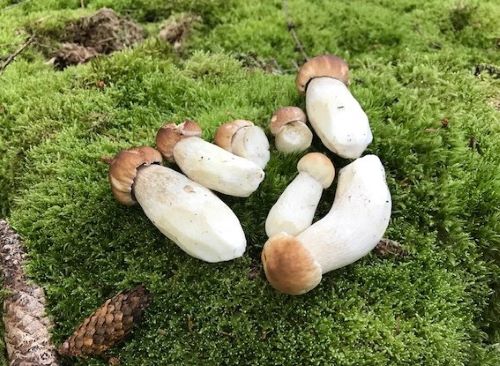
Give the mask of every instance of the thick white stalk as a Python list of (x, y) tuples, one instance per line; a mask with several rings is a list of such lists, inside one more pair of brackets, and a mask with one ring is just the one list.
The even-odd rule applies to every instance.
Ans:
[(353, 159), (358, 158), (372, 141), (373, 137), (370, 128), (368, 118), (358, 102), (352, 95), (344, 83), (336, 79), (328, 77), (318, 77), (311, 80), (307, 86), (306, 95), (306, 105), (308, 118), (313, 128), (318, 135), (325, 146), (338, 155), (345, 158)]
[(184, 173), (191, 179), (206, 187), (225, 194), (241, 197), (247, 197), (255, 191), (264, 178), (265, 174), (261, 168), (251, 161), (231, 153), (198, 137), (189, 137), (181, 140), (176, 144), (173, 150), (173, 154), (175, 161)]
[(208, 189), (173, 170), (159, 165), (150, 165), (139, 169), (134, 184), (134, 195), (147, 216), (158, 229), (187, 253), (192, 256), (208, 262), (214, 262), (227, 261), (242, 256), (245, 250), (246, 244), (245, 236), (238, 219), (227, 205)]
[(306, 172), (300, 172), (292, 182), (286, 188), (268, 214), (265, 225), (266, 233), (269, 237), (282, 232), (292, 235), (297, 235), (311, 225), (318, 204), (322, 194), (323, 188), (321, 183)]
[(264, 169), (270, 159), (269, 142), (263, 130), (257, 126), (247, 126), (239, 129), (232, 138), (232, 151), (234, 154), (247, 159), (253, 162), (261, 168)]
[(386, 182), (384, 169), (378, 157), (374, 155), (368, 155), (353, 162), (340, 170), (337, 189), (333, 206), (328, 214), (322, 219), (298, 235), (297, 239), (305, 246), (320, 265), (323, 273), (351, 264), (364, 256), (374, 248), (382, 237), (388, 225), (391, 213), (391, 197)]

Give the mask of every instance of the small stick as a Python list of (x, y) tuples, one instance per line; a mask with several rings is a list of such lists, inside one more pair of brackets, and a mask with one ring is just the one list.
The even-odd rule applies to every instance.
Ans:
[(291, 19), (289, 15), (288, 5), (288, 1), (287, 0), (283, 0), (283, 3), (282, 8), (285, 14), (287, 25), (288, 30), (295, 43), (297, 48), (300, 52), (305, 60), (309, 60), (309, 58), (305, 51), (305, 50), (302, 44), (299, 39), (297, 34), (295, 30), (296, 25), (295, 24)]
[(58, 362), (54, 346), (51, 342), (50, 333), (52, 323), (45, 313), (45, 298), (43, 289), (35, 284), (28, 282), (23, 267), (26, 254), (19, 236), (13, 231), (5, 220), (0, 220), (0, 263), (4, 287), (8, 293), (4, 301), (3, 319), (5, 327), (5, 342), (10, 365), (35, 365), (58, 366)]
[(34, 39), (34, 35), (30, 36), (25, 43), (21, 45), (19, 49), (18, 49), (13, 53), (7, 57), (5, 62), (0, 66), (0, 75), (2, 75), (2, 74), (9, 65), (11, 63), (15, 60), (15, 58), (19, 55), (32, 43)]

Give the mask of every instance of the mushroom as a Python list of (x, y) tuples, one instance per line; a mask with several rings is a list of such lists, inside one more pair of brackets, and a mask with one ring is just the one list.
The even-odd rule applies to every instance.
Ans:
[(283, 231), (290, 235), (297, 235), (311, 225), (316, 209), (322, 194), (323, 189), (328, 188), (333, 182), (335, 171), (333, 164), (326, 156), (320, 153), (309, 153), (302, 157), (297, 164), (297, 168), (299, 173), (291, 183), (286, 188), (270, 211), (267, 217), (265, 227), (268, 238)]
[(147, 216), (160, 231), (187, 253), (192, 256), (208, 262), (227, 261), (242, 256), (245, 250), (246, 242), (244, 233), (238, 219), (229, 207), (212, 192), (208, 189), (173, 170), (160, 165), (162, 161), (161, 154), (155, 149), (148, 147), (141, 147), (122, 151), (110, 161), (109, 178), (114, 196), (121, 203), (129, 206), (138, 202)]
[(264, 171), (252, 161), (233, 154), (200, 138), (201, 130), (197, 123), (188, 120), (178, 125), (172, 124), (165, 124), (158, 132), (156, 138), (156, 144), (158, 149), (166, 159), (176, 162), (182, 171), (191, 179), (210, 189), (229, 195), (240, 197), (247, 197), (255, 191), (264, 178)]
[(391, 197), (386, 183), (384, 169), (378, 157), (374, 155), (368, 155), (356, 160), (340, 170), (338, 185), (333, 205), (329, 213), (297, 236), (281, 233), (271, 237), (265, 244), (261, 255), (267, 279), (273, 287), (284, 293), (295, 295), (306, 293), (318, 285), (323, 274), (355, 262), (373, 249), (382, 237), (388, 225), (391, 211)]
[(278, 151), (285, 153), (301, 152), (307, 149), (311, 145), (313, 136), (312, 133), (306, 124), (306, 115), (300, 108), (291, 106), (290, 107), (281, 107), (272, 117), (269, 124), (271, 132), (275, 137), (275, 144)]
[(259, 127), (255, 126), (253, 122), (245, 120), (233, 120), (235, 121), (225, 123), (218, 128), (216, 132), (214, 141), (216, 145), (236, 155), (252, 161), (261, 168), (264, 169), (270, 158), (269, 147), (269, 142), (263, 130)]
[(329, 55), (321, 55), (313, 58), (304, 64), (299, 71), (296, 80), (296, 85), (300, 93), (306, 93), (306, 110), (311, 125), (326, 147), (341, 157), (352, 159), (358, 158), (372, 141), (372, 135), (368, 118), (359, 104), (347, 88), (349, 67), (346, 62), (337, 56)]

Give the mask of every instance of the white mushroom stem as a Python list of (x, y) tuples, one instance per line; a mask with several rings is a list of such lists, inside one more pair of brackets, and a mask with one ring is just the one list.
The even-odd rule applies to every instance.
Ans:
[(305, 123), (298, 121), (294, 121), (296, 122), (291, 122), (285, 125), (275, 137), (275, 142), (277, 150), (286, 153), (300, 152), (305, 150), (311, 146), (313, 136), (312, 133)]
[(264, 178), (265, 174), (261, 168), (253, 162), (247, 159), (240, 157), (202, 139), (198, 137), (188, 137), (178, 141), (173, 150), (173, 154), (175, 161), (184, 173), (190, 178), (206, 187), (225, 194), (240, 197), (247, 197), (255, 191)]
[(335, 174), (334, 166), (328, 157), (320, 153), (315, 152), (307, 154), (300, 159), (297, 165), (297, 169), (299, 173), (296, 177), (288, 186), (271, 209), (266, 220), (266, 232), (269, 237), (282, 232), (292, 235), (297, 235), (311, 225), (313, 218), (323, 190), (327, 188), (332, 184)]
[(133, 190), (135, 197), (147, 216), (162, 233), (177, 244), (180, 248), (190, 255), (208, 262), (214, 262), (227, 261), (242, 256), (245, 250), (246, 244), (245, 236), (238, 219), (229, 207), (208, 189), (173, 170), (159, 165), (151, 165), (139, 168), (134, 183)]
[(253, 162), (261, 168), (264, 169), (270, 159), (269, 142), (263, 130), (257, 126), (248, 126), (239, 129), (234, 135), (231, 143), (232, 151), (234, 154), (247, 159)]
[(368, 118), (358, 102), (352, 95), (345, 84), (343, 82), (331, 77), (318, 77), (311, 80), (308, 85), (306, 91), (306, 107), (309, 120), (313, 128), (318, 135), (325, 146), (338, 155), (345, 158), (353, 159), (358, 158), (372, 141), (372, 135), (369, 124)]
[(266, 242), (262, 255), (265, 273), (272, 286), (285, 293), (297, 295), (309, 291), (318, 285), (323, 274), (352, 263), (363, 257), (374, 248), (382, 237), (388, 225), (391, 212), (391, 197), (386, 183), (384, 169), (378, 157), (373, 155), (368, 155), (353, 162), (340, 170), (338, 185), (333, 206), (327, 215), (295, 237), (282, 233), (273, 236)]
[(376, 155), (368, 155), (353, 162), (340, 170), (337, 189), (333, 206), (327, 215), (299, 235), (297, 239), (304, 244), (321, 267), (323, 273), (337, 269), (352, 263), (363, 257), (375, 247), (382, 237), (388, 225), (391, 213), (391, 196), (386, 183), (384, 168)]
[(300, 172), (288, 186), (271, 209), (266, 220), (265, 227), (267, 236), (270, 237), (281, 232), (284, 232), (291, 235), (297, 235), (311, 225), (318, 204), (322, 194), (323, 188), (320, 182), (306, 172)]

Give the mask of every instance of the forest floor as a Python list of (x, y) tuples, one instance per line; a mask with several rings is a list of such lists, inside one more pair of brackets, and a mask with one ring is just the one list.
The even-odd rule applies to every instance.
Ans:
[[(53, 339), (59, 345), (82, 319), (112, 294), (142, 282), (155, 296), (142, 324), (127, 342), (111, 351), (125, 365), (465, 365), (500, 365), (499, 271), (500, 225), (500, 132), (499, 35), (500, 4), (492, 0), (477, 1), (357, 0), (353, 1), (137, 0), (0, 0), (0, 213), (22, 236), (30, 252), (28, 275), (46, 290), (49, 313), (55, 323)], [(187, 118), (200, 122), (206, 139), (211, 139), (217, 126), (232, 119), (248, 119), (265, 128), (273, 112), (280, 106), (305, 104), (293, 84), (297, 68), (307, 57), (332, 52), (347, 60), (351, 69), (351, 90), (368, 114), (375, 139), (366, 152), (378, 155), (384, 164), (393, 201), (392, 218), (386, 236), (401, 243), (406, 255), (373, 253), (350, 266), (325, 275), (319, 287), (300, 297), (281, 296), (268, 285), (260, 265), (260, 253), (265, 240), (264, 221), (269, 210), (295, 173), (299, 155), (285, 156), (273, 150), (262, 187), (248, 199), (223, 198), (239, 217), (249, 242), (244, 257), (227, 263), (207, 264), (188, 256), (158, 232), (138, 207), (123, 207), (111, 196), (106, 167), (99, 159), (135, 145), (153, 145), (156, 131), (165, 121), (180, 122)], [(111, 18), (112, 27), (102, 34), (80, 19), (106, 6), (125, 18)], [(332, 205), (335, 183), (324, 195), (315, 219), (322, 217)], [(104, 365), (104, 359), (76, 361), (76, 365)], [(331, 155), (338, 169), (348, 163)], [(325, 151), (317, 139), (310, 151)]]

